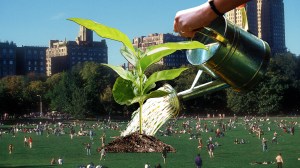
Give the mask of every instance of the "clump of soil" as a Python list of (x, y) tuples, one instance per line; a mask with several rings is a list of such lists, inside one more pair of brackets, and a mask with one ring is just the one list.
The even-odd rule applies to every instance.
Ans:
[(162, 152), (163, 148), (166, 147), (167, 151), (170, 152), (176, 152), (175, 148), (171, 146), (164, 143), (158, 139), (153, 136), (146, 135), (144, 134), (134, 133), (123, 137), (119, 137), (105, 146), (107, 152), (129, 153), (137, 152), (138, 153), (160, 152)]

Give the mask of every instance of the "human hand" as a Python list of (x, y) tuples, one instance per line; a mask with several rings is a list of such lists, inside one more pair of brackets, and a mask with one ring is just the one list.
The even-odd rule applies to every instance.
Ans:
[(180, 35), (184, 37), (188, 37), (192, 38), (197, 31), (203, 27), (207, 26), (214, 20), (218, 17), (211, 9), (208, 3), (207, 2), (203, 4), (202, 5), (177, 12), (174, 21), (174, 32), (176, 32), (180, 34)]

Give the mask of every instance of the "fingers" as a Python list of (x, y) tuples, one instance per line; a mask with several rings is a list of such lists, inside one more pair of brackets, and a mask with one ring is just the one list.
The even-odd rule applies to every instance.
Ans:
[(192, 37), (193, 37), (195, 33), (195, 32), (190, 29), (186, 28), (183, 28), (185, 27), (179, 24), (181, 23), (177, 20), (179, 20), (178, 17), (175, 17), (174, 23), (173, 26), (174, 32), (181, 34), (179, 35), (183, 37), (189, 37), (187, 38)]
[(179, 34), (183, 37), (191, 38), (194, 37), (195, 33), (196, 32), (191, 31), (193, 32), (190, 31), (186, 32), (180, 31)]
[(173, 26), (174, 32), (179, 32), (178, 27), (178, 22), (176, 20), (175, 18)]

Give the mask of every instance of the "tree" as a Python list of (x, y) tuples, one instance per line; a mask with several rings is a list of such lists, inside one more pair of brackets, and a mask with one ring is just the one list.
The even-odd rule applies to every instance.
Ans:
[(87, 109), (90, 114), (96, 114), (96, 115), (100, 113), (104, 114), (109, 109), (111, 110), (112, 108), (106, 108), (107, 105), (112, 105), (111, 101), (113, 100), (111, 99), (105, 99), (105, 101), (101, 101), (101, 97), (105, 97), (110, 96), (105, 94), (111, 94), (105, 89), (110, 88), (112, 88), (113, 83), (116, 79), (117, 78), (116, 73), (109, 68), (100, 64), (92, 62), (85, 62), (79, 72), (82, 79), (84, 83), (83, 86), (85, 90), (86, 96), (88, 97), (87, 102)]
[(296, 75), (295, 71), (297, 66), (296, 65), (296, 60), (294, 56), (288, 53), (286, 54), (282, 54), (276, 55), (271, 58), (269, 66), (267, 72), (264, 77), (262, 81), (259, 85), (249, 92), (243, 94), (235, 93), (231, 90), (228, 90), (227, 95), (227, 106), (234, 112), (240, 114), (262, 114), (266, 115), (271, 114), (278, 114), (279, 111), (283, 111), (288, 109), (287, 104), (285, 100), (289, 100), (288, 102), (294, 102), (288, 99), (295, 94), (287, 95), (290, 91), (288, 90), (295, 90)]
[(5, 105), (4, 109), (8, 112), (10, 112), (14, 114), (21, 115), (27, 107), (24, 98), (24, 91), (28, 82), (28, 80), (23, 76), (10, 76), (2, 78), (2, 83), (1, 85), (3, 94), (5, 95), (4, 102), (5, 102), (4, 107)]

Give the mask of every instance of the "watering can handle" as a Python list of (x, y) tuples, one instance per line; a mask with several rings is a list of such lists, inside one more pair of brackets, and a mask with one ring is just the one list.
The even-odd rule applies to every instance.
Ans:
[(216, 31), (208, 27), (204, 27), (202, 28), (197, 30), (197, 33), (199, 33), (212, 39), (213, 39), (218, 42), (225, 46), (227, 45), (228, 41), (225, 37)]
[(247, 13), (245, 7), (241, 7), (243, 8), (239, 8), (240, 12), (241, 12), (242, 20), (242, 28), (246, 31), (250, 30), (249, 29), (248, 21), (247, 17)]
[[(216, 31), (208, 27), (205, 27), (201, 28), (196, 30), (196, 32), (201, 34), (215, 40), (216, 41), (220, 43), (225, 46), (226, 46), (228, 42), (226, 38), (222, 35)], [(248, 21), (247, 17), (247, 13), (245, 8), (244, 6), (240, 8), (237, 9), (240, 10), (242, 18), (242, 28), (246, 31), (250, 30), (249, 29)]]

